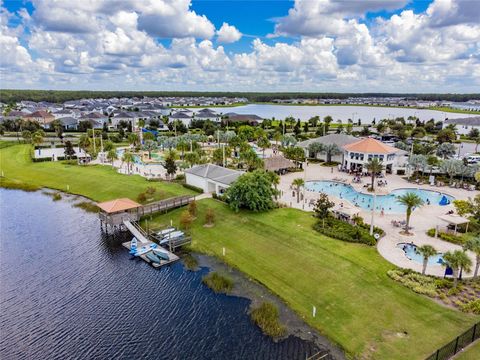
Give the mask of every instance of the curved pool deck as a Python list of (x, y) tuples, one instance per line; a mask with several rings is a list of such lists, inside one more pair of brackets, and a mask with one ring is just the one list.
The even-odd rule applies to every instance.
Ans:
[[(430, 243), (440, 254), (448, 251), (461, 250), (460, 246), (426, 235), (426, 231), (438, 225), (446, 225), (437, 217), (453, 209), (453, 205), (440, 206), (430, 204), (414, 210), (411, 217), (411, 223), (413, 236), (407, 236), (400, 234), (400, 229), (395, 227), (391, 224), (391, 220), (405, 220), (405, 213), (385, 213), (384, 217), (380, 215), (380, 211), (375, 211), (375, 217), (374, 224), (384, 229), (387, 234), (377, 242), (377, 250), (386, 260), (399, 267), (422, 272), (422, 264), (407, 258), (403, 250), (396, 245), (400, 243), (409, 243), (413, 241), (418, 246)], [(364, 176), (362, 184), (351, 184), (353, 177), (338, 171), (335, 167), (332, 173), (330, 168), (324, 167), (317, 164), (309, 164), (306, 172), (290, 173), (281, 177), (279, 188), (282, 192), (281, 201), (288, 206), (307, 211), (313, 211), (313, 207), (309, 205), (310, 200), (318, 199), (318, 192), (310, 191), (305, 191), (305, 200), (297, 203), (290, 186), (294, 179), (301, 178), (307, 181), (332, 181), (341, 178), (357, 192), (366, 195), (372, 195), (363, 189), (363, 185), (371, 180)], [(479, 191), (469, 191), (445, 187), (433, 187), (429, 185), (420, 185), (409, 183), (397, 175), (387, 175), (388, 186), (376, 189), (376, 195), (387, 195), (397, 189), (419, 189), (440, 192), (456, 199), (467, 199), (480, 193)], [(439, 265), (429, 265), (426, 272), (428, 275), (443, 276), (445, 268)], [(354, 206), (349, 200), (340, 198), (333, 195), (329, 198), (337, 204), (342, 203)], [(370, 223), (371, 211), (359, 208), (360, 212), (366, 223)], [(468, 252), (473, 264), (475, 264), (474, 253)], [(464, 273), (464, 277), (469, 277), (473, 274)]]

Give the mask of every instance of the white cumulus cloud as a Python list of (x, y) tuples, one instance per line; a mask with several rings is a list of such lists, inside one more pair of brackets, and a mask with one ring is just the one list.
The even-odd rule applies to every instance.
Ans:
[(229, 24), (224, 22), (220, 29), (216, 32), (217, 37), (217, 41), (220, 43), (232, 43), (238, 41), (242, 36), (241, 32), (234, 26), (230, 25)]

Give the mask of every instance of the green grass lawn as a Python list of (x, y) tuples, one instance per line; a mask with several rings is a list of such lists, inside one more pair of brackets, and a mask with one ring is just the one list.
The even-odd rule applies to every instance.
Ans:
[(69, 192), (85, 196), (96, 201), (105, 201), (121, 197), (126, 197), (136, 200), (137, 196), (149, 186), (154, 186), (157, 190), (153, 196), (153, 200), (194, 193), (178, 184), (162, 182), (149, 182), (144, 178), (138, 175), (125, 175), (119, 174), (110, 166), (95, 165), (89, 166), (70, 165), (60, 162), (45, 162), (33, 163), (30, 158), (30, 145), (13, 145), (0, 142), (0, 169), (3, 173), (0, 184), (7, 186), (18, 184), (27, 184), (36, 187), (46, 187), (66, 191), (69, 184)]
[(464, 351), (459, 354), (452, 359), (456, 360), (476, 360), (480, 359), (480, 340), (477, 340), (474, 344), (469, 347)]
[[(380, 256), (375, 248), (334, 240), (318, 234), (312, 228), (315, 220), (310, 214), (294, 209), (281, 209), (259, 214), (245, 212), (235, 213), (222, 203), (211, 199), (199, 201), (199, 213), (192, 229), (193, 238), (192, 249), (222, 258), (222, 247), (226, 248), (225, 261), (261, 283), (278, 295), (310, 324), (343, 348), (353, 357), (383, 359), (422, 359), (468, 328), (479, 318), (446, 308), (423, 296), (416, 294), (390, 279), (385, 272), (395, 267)], [(170, 213), (154, 217), (148, 221), (150, 227), (169, 225), (171, 218), (178, 227), (179, 215), (183, 208)], [(214, 208), (217, 224), (211, 228), (203, 227), (206, 207)], [(312, 319), (312, 305), (317, 306), (317, 317)]]

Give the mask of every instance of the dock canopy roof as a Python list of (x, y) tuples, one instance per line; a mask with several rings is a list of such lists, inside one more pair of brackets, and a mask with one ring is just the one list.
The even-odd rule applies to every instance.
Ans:
[(366, 138), (356, 142), (343, 146), (343, 149), (350, 152), (364, 153), (379, 154), (384, 154), (397, 153), (398, 149), (383, 143), (382, 142), (372, 138)]
[(99, 203), (97, 205), (103, 212), (110, 213), (114, 213), (118, 212), (132, 209), (137, 208), (142, 206), (134, 201), (127, 198), (119, 198), (121, 199), (117, 199), (105, 202)]

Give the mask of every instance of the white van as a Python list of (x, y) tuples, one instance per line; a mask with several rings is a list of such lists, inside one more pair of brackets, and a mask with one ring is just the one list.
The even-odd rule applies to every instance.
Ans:
[(480, 155), (469, 155), (467, 158), (467, 162), (470, 164), (475, 164), (480, 163)]

